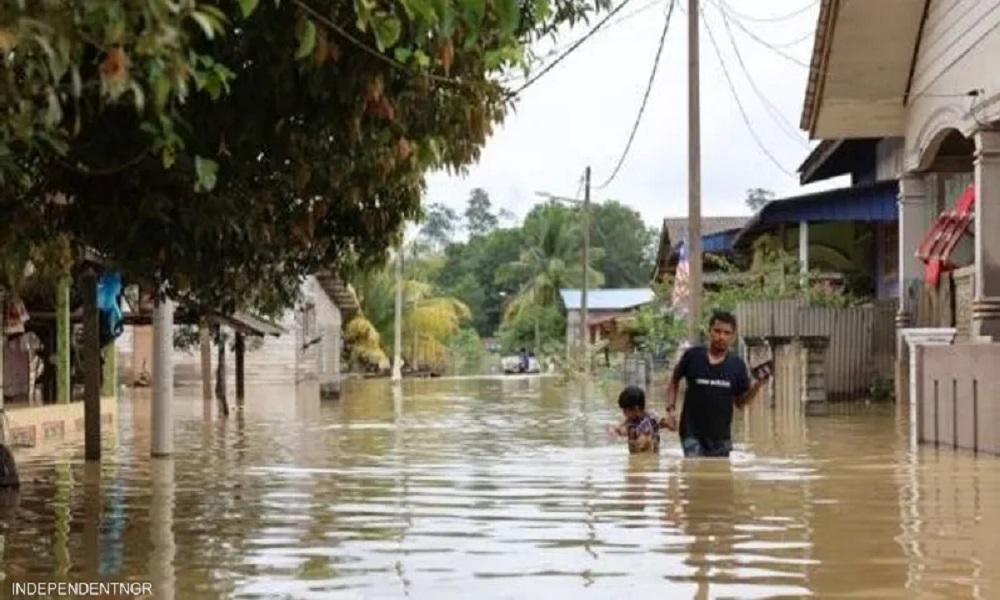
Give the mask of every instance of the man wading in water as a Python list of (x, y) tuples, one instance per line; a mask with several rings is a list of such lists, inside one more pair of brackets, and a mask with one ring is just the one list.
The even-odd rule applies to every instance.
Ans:
[(685, 351), (675, 369), (667, 390), (666, 426), (675, 431), (677, 424), (675, 413), (680, 379), (686, 379), (685, 399), (681, 416), (679, 432), (685, 456), (728, 457), (732, 449), (731, 427), (734, 405), (741, 408), (751, 402), (771, 374), (765, 368), (760, 377), (751, 384), (746, 363), (739, 357), (728, 352), (736, 332), (736, 319), (732, 314), (724, 312), (713, 313), (709, 326), (710, 346), (694, 346)]

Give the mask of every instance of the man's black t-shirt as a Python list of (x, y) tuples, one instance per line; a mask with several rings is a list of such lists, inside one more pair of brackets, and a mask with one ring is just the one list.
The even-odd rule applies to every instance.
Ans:
[(674, 371), (674, 379), (685, 379), (687, 383), (679, 430), (681, 439), (693, 438), (714, 445), (731, 439), (731, 425), (735, 399), (746, 393), (751, 386), (746, 363), (739, 357), (729, 353), (723, 361), (715, 365), (710, 363), (708, 349), (703, 346), (696, 346), (689, 349), (683, 354)]

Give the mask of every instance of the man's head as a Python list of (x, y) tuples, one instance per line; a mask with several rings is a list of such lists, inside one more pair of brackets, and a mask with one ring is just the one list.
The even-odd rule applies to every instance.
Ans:
[(730, 312), (718, 311), (713, 314), (710, 320), (709, 329), (710, 350), (714, 352), (721, 353), (728, 351), (736, 334), (737, 324), (736, 319)]
[(623, 412), (623, 414), (626, 418), (631, 420), (640, 417), (645, 411), (646, 400), (644, 390), (636, 386), (628, 386), (622, 390), (619, 396), (618, 403)]

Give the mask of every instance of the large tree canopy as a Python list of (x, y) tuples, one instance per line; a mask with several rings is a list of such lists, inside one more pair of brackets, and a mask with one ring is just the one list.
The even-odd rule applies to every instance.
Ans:
[[(365, 265), (383, 260), (386, 247), (397, 239), (405, 220), (417, 217), (428, 168), (460, 169), (476, 160), (487, 137), (509, 107), (511, 98), (498, 75), (523, 61), (529, 42), (598, 7), (587, 0), (498, 0), (405, 0), (381, 5), (365, 0), (245, 0), (216, 3), (217, 9), (191, 13), (192, 2), (151, 1), (149, 10), (179, 9), (187, 18), (175, 17), (180, 42), (193, 58), (181, 67), (155, 53), (145, 56), (146, 41), (127, 26), (111, 50), (80, 35), (78, 60), (84, 81), (98, 80), (111, 52), (133, 67), (118, 73), (117, 85), (132, 92), (133, 101), (112, 103), (104, 90), (85, 91), (61, 117), (60, 126), (71, 133), (66, 148), (37, 154), (31, 165), (33, 186), (26, 191), (3, 190), (5, 209), (17, 208), (25, 224), (39, 224), (38, 237), (66, 231), (77, 245), (86, 245), (109, 254), (126, 272), (178, 298), (190, 297), (220, 306), (288, 304), (302, 275), (348, 262)], [(134, 2), (91, 0), (70, 4), (69, 12), (113, 6), (139, 22)], [(38, 1), (56, 16), (64, 3)], [(58, 87), (74, 79), (68, 72), (52, 79)], [(52, 192), (63, 192), (69, 201), (51, 202)], [(147, 91), (145, 102), (135, 102), (137, 88)], [(222, 33), (212, 32), (214, 23), (227, 23)], [(20, 7), (22, 19), (30, 15), (26, 3)], [(165, 94), (163, 76), (172, 79)]]

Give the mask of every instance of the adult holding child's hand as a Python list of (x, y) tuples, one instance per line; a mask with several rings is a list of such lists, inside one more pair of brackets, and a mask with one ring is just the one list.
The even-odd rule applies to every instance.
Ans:
[[(737, 355), (730, 353), (730, 347), (736, 335), (737, 325), (735, 317), (731, 313), (715, 312), (709, 322), (709, 346), (692, 346), (686, 350), (678, 362), (667, 388), (666, 419), (672, 419), (679, 432), (685, 456), (728, 457), (732, 449), (731, 428), (734, 407), (742, 408), (751, 402), (771, 375), (774, 366), (769, 362), (754, 369), (754, 380), (751, 384), (746, 363)], [(683, 410), (678, 420), (676, 416), (676, 404), (681, 378), (687, 382)], [(665, 428), (673, 430), (665, 421)]]

